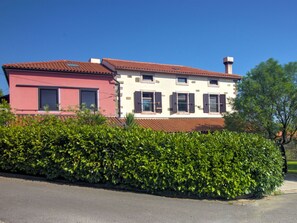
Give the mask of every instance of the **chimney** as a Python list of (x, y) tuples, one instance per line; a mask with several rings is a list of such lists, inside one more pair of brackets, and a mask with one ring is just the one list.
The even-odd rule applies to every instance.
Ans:
[(90, 57), (89, 62), (94, 63), (98, 63), (99, 65), (101, 61), (99, 60), (101, 59), (95, 58), (91, 58)]
[(232, 74), (232, 65), (234, 61), (234, 58), (232, 57), (225, 57), (223, 60), (223, 62), (225, 66), (225, 73), (230, 74)]

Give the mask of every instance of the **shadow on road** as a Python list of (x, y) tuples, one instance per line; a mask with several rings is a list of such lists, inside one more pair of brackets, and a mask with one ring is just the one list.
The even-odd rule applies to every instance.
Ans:
[[(51, 180), (41, 176), (35, 176), (27, 175), (16, 173), (0, 172), (0, 177), (21, 179), (30, 181), (43, 182), (59, 185), (75, 186), (92, 188), (103, 189), (114, 191), (126, 192), (143, 194), (147, 194), (164, 197), (184, 199), (205, 200), (216, 200), (224, 202), (236, 201), (244, 199), (245, 200), (261, 200), (262, 198), (251, 196), (253, 195), (246, 195), (239, 197), (235, 199), (225, 200), (227, 199), (212, 198), (202, 197), (191, 195), (185, 195), (170, 191), (166, 191), (156, 192), (155, 193), (127, 186), (128, 185), (113, 185), (108, 183), (104, 184), (81, 182), (82, 181), (71, 182), (61, 178)], [(297, 174), (295, 178), (297, 182)]]
[(289, 173), (285, 175), (285, 180), (290, 181), (297, 182), (297, 174)]

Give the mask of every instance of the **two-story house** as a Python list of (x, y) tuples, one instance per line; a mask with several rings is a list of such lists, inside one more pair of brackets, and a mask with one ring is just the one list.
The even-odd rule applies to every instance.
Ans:
[(116, 73), (116, 78), (120, 85), (120, 92), (118, 100), (120, 100), (120, 112), (122, 117), (129, 113), (134, 113), (136, 118), (221, 118), (223, 113), (233, 110), (228, 101), (236, 96), (236, 82), (241, 79), (241, 76), (232, 74), (232, 69), (233, 57), (225, 57), (224, 61), (226, 73), (222, 73), (209, 71), (185, 66), (142, 62), (103, 58), (101, 64), (103, 65)]
[(63, 60), (43, 62), (6, 64), (2, 66), (10, 88), (10, 104), (13, 112), (17, 114), (42, 114), (48, 111), (53, 114), (62, 115), (73, 114), (73, 109), (79, 109), (82, 104), (100, 111), (103, 115), (112, 117), (119, 125), (123, 125), (125, 114), (134, 113), (138, 124), (144, 127), (171, 132), (184, 131), (204, 131), (222, 129), (225, 124), (221, 114), (232, 110), (229, 100), (236, 97), (236, 82), (242, 78), (238, 75), (232, 74), (233, 57), (224, 57), (225, 73), (209, 71), (185, 66), (131, 61), (105, 58), (101, 60), (92, 58), (89, 62), (83, 62)]

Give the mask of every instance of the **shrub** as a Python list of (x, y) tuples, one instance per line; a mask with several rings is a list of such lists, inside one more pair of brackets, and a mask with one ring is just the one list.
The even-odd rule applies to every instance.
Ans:
[(88, 108), (83, 104), (81, 108), (81, 109), (76, 110), (77, 119), (71, 120), (73, 121), (77, 121), (78, 124), (83, 125), (101, 125), (105, 123), (106, 122), (106, 118), (98, 111), (97, 111), (94, 109), (90, 109)]
[(0, 104), (0, 126), (5, 126), (9, 124), (9, 123), (15, 119), (15, 117), (13, 113), (12, 114), (11, 109), (10, 107), (6, 100), (2, 99), (1, 103)]
[(132, 113), (128, 113), (127, 115), (126, 113), (125, 122), (124, 128), (127, 129), (133, 128), (138, 126), (138, 125), (135, 120), (134, 114)]
[(36, 175), (43, 175), (51, 179), (61, 177), (71, 181), (83, 181), (93, 183), (107, 183), (115, 185), (122, 185), (137, 188), (154, 193), (164, 191), (179, 194), (213, 198), (233, 198), (244, 195), (251, 194), (259, 196), (269, 193), (282, 184), (282, 159), (279, 151), (272, 142), (256, 135), (235, 133), (226, 131), (212, 134), (186, 133), (177, 133), (171, 134), (135, 127), (127, 130), (100, 125), (80, 125), (76, 123), (48, 122), (41, 125), (37, 123), (30, 126), (13, 126), (8, 128), (0, 127), (0, 170), (19, 172)]

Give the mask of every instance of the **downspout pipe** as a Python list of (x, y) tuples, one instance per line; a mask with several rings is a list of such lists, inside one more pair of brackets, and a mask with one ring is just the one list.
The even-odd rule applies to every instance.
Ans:
[(114, 71), (113, 79), (116, 83), (117, 87), (117, 91), (118, 103), (118, 117), (121, 118), (121, 97), (120, 93), (121, 95), (120, 88), (120, 83), (121, 82), (117, 81), (116, 77), (117, 75), (117, 71)]

